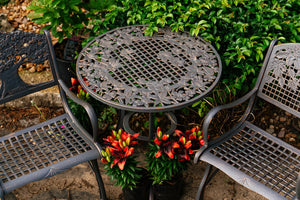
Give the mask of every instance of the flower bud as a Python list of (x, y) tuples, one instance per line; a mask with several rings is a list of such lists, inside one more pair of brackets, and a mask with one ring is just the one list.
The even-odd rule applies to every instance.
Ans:
[(161, 138), (162, 136), (162, 131), (159, 131), (158, 134), (158, 138)]
[(110, 157), (106, 157), (107, 162), (110, 162), (111, 161)]
[(111, 156), (111, 152), (110, 152), (109, 148), (106, 148), (106, 154), (109, 156)]
[(123, 148), (127, 146), (125, 141), (122, 141)]
[(126, 140), (126, 145), (129, 146), (130, 145), (131, 139), (129, 136)]
[(119, 141), (119, 145), (122, 149), (123, 147), (124, 149), (123, 142), (120, 138)]
[(103, 157), (106, 157), (106, 153), (103, 149), (101, 152), (101, 153)]
[(200, 135), (198, 138), (198, 140), (201, 140), (203, 137)]
[(115, 130), (112, 131), (112, 132), (115, 138), (117, 135), (117, 134)]
[(122, 133), (122, 129), (119, 129), (118, 131), (118, 135), (121, 135)]
[(200, 144), (203, 145), (205, 144), (205, 142), (203, 138), (201, 141), (200, 139)]
[(197, 136), (200, 136), (201, 135), (201, 131), (200, 130), (197, 132)]
[(181, 139), (183, 140), (183, 144), (186, 144), (186, 138), (184, 137)]

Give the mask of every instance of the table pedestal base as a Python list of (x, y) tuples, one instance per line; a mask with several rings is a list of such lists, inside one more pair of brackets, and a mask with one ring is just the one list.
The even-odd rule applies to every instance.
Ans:
[[(149, 132), (148, 136), (149, 137), (140, 135), (139, 134), (138, 139), (146, 141), (152, 141), (150, 140), (154, 139), (155, 133), (154, 121), (155, 113), (149, 113)], [(123, 122), (122, 126), (126, 132), (132, 134), (136, 133), (131, 128), (129, 124), (129, 122), (130, 118), (137, 112), (128, 112), (126, 115), (123, 110), (121, 113), (120, 122)], [(174, 133), (175, 130), (177, 125), (177, 119), (174, 113), (172, 112), (166, 112), (164, 113), (163, 113), (168, 119), (171, 123), (171, 126), (170, 129), (165, 133), (169, 135)]]

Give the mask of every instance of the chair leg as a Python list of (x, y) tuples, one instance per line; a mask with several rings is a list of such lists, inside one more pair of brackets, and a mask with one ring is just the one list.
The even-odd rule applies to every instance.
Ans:
[(207, 178), (208, 178), (212, 168), (212, 165), (208, 164), (207, 163), (203, 178), (202, 179), (199, 186), (196, 197), (196, 200), (203, 200), (203, 196), (204, 190), (205, 187), (208, 182), (207, 183)]
[(97, 161), (98, 160), (92, 160), (88, 162), (91, 168), (94, 172), (94, 174), (95, 174), (99, 189), (100, 195), (100, 199), (103, 200), (107, 200), (106, 194), (104, 186), (104, 183), (101, 176), (99, 168)]

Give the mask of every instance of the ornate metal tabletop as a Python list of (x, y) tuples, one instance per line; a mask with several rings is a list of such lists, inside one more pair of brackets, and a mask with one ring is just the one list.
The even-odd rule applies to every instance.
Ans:
[(107, 104), (124, 110), (142, 112), (158, 112), (179, 109), (200, 100), (208, 94), (216, 85), (220, 78), (222, 67), (220, 58), (217, 52), (211, 44), (199, 37), (191, 37), (189, 33), (183, 32), (172, 32), (167, 28), (162, 28), (151, 37), (143, 35), (146, 26), (142, 25), (137, 26), (129, 26), (112, 30), (97, 37), (88, 44), (81, 52), (77, 60), (77, 75), (82, 86), (95, 98)]

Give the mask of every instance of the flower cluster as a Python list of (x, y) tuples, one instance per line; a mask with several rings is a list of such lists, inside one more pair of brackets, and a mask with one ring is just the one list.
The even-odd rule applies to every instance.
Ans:
[(185, 133), (179, 130), (175, 130), (176, 135), (180, 137), (184, 137), (186, 141), (187, 140), (191, 142), (191, 148), (192, 150), (196, 150), (200, 148), (200, 147), (204, 145), (203, 133), (202, 132), (198, 126), (197, 126), (189, 130), (185, 131)]
[[(72, 86), (73, 87), (69, 88), (72, 92), (76, 94), (77, 96), (78, 97), (84, 100), (88, 100), (89, 98), (89, 93), (86, 92), (80, 84), (77, 78), (75, 79), (76, 78), (71, 78), (71, 82)], [(85, 83), (87, 84), (85, 77), (84, 79)]]
[(163, 134), (159, 126), (157, 129), (157, 135), (155, 139), (154, 138), (154, 143), (159, 147), (157, 152), (155, 155), (156, 158), (160, 157), (164, 152), (171, 159), (173, 159), (175, 154), (178, 157), (179, 161), (189, 161), (190, 159), (190, 154), (193, 154), (193, 150), (199, 149), (200, 147), (204, 145), (204, 141), (202, 133), (198, 126), (190, 130), (187, 130), (184, 134), (183, 132), (179, 130), (175, 130), (175, 134), (178, 136), (178, 140), (171, 140), (170, 136), (165, 134)]
[(103, 156), (101, 160), (104, 164), (110, 164), (110, 168), (113, 168), (116, 164), (120, 168), (118, 169), (123, 170), (127, 159), (133, 154), (134, 150), (134, 145), (138, 144), (138, 143), (135, 139), (137, 138), (139, 134), (137, 133), (133, 135), (127, 133), (121, 129), (120, 128), (118, 132), (114, 131), (112, 131), (112, 135), (107, 137), (107, 138), (102, 139), (104, 140), (106, 145), (108, 145), (105, 150), (105, 152), (103, 149), (102, 154)]
[(132, 190), (134, 188), (141, 182), (143, 181), (142, 168), (138, 166), (139, 161), (136, 161), (134, 154), (133, 156), (134, 150), (134, 146), (139, 143), (135, 140), (138, 137), (139, 133), (132, 135), (127, 133), (121, 129), (119, 129), (118, 132), (112, 130), (112, 135), (107, 137), (103, 139), (107, 146), (105, 150), (102, 150), (102, 156), (101, 160), (104, 165), (105, 173), (111, 177), (111, 179), (116, 181), (115, 184), (124, 188), (128, 188)]
[(191, 157), (195, 150), (200, 148), (204, 143), (203, 136), (198, 126), (190, 130), (183, 132), (179, 130), (175, 130), (175, 133), (172, 135), (163, 134), (160, 128), (158, 127), (156, 132), (156, 136), (154, 140), (154, 144), (149, 144), (149, 149), (146, 155), (148, 165), (148, 169), (155, 184), (159, 184), (164, 181), (168, 181), (177, 176), (187, 169), (187, 165), (190, 163)]

